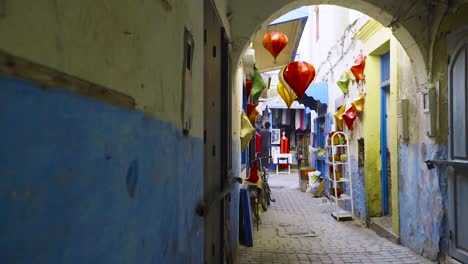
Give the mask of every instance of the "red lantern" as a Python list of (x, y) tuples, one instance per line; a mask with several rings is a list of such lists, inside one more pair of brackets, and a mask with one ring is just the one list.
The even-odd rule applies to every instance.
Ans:
[(353, 124), (356, 118), (356, 108), (353, 106), (351, 106), (342, 116), (348, 129), (351, 130), (353, 129)]
[(355, 77), (357, 82), (359, 83), (359, 82), (364, 80), (364, 75), (365, 61), (365, 57), (361, 54), (359, 54), (357, 58), (355, 60), (353, 65), (350, 69), (353, 74)]
[(246, 97), (249, 98), (250, 96), (251, 91), (252, 87), (252, 81), (250, 79), (246, 79)]
[(284, 71), (283, 74), (284, 79), (289, 85), (293, 90), (299, 99), (301, 99), (307, 89), (314, 79), (316, 74), (314, 67), (309, 63), (301, 61), (293, 62), (288, 65)]
[(276, 32), (272, 32), (265, 35), (263, 41), (263, 46), (269, 51), (276, 61), (276, 59), (279, 54), (285, 47), (288, 43), (288, 39), (286, 35), (281, 33)]

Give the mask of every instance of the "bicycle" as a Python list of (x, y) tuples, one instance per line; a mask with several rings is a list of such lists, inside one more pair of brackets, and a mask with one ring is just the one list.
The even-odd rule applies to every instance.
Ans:
[(255, 185), (249, 185), (251, 208), (254, 217), (255, 217), (257, 224), (257, 229), (258, 231), (258, 226), (261, 222), (260, 215), (258, 211), (259, 209), (259, 205), (261, 205), (263, 211), (267, 211), (269, 206), (270, 206), (270, 202), (276, 202), (276, 200), (271, 198), (271, 190), (268, 183), (269, 173), (267, 168), (261, 164), (261, 159), (268, 159), (272, 156), (262, 157), (253, 159), (250, 163), (260, 162), (261, 166), (260, 165), (261, 179), (262, 179), (261, 186)]

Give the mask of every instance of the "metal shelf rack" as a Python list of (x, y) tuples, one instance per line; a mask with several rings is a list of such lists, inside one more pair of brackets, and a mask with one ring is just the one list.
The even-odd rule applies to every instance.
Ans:
[[(337, 221), (353, 219), (354, 215), (353, 193), (352, 186), (352, 178), (349, 155), (349, 141), (347, 135), (343, 132), (331, 132), (326, 139), (326, 148), (328, 169), (327, 172), (327, 179), (330, 185), (330, 191), (329, 195), (330, 201), (336, 205), (336, 210), (331, 214)], [(344, 208), (347, 201), (349, 201), (351, 211)], [(348, 187), (349, 193), (344, 193), (346, 189), (344, 185), (349, 185)], [(346, 154), (346, 160), (341, 159), (341, 154)], [(337, 171), (340, 171), (340, 177), (337, 177)], [(338, 195), (338, 190), (342, 190), (342, 193)], [(346, 173), (348, 177), (344, 177)]]

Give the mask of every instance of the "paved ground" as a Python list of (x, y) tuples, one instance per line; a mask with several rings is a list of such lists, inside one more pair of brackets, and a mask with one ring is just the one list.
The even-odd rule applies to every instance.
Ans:
[(262, 224), (254, 235), (254, 248), (248, 248), (241, 246), (238, 259), (240, 263), (432, 263), (410, 250), (380, 237), (374, 232), (353, 221), (345, 222), (337, 222), (329, 215), (334, 209), (323, 198), (314, 198), (308, 193), (302, 193), (298, 188), (297, 173), (289, 175), (270, 175), (270, 182), (272, 186), (273, 197), (277, 200), (262, 216)]

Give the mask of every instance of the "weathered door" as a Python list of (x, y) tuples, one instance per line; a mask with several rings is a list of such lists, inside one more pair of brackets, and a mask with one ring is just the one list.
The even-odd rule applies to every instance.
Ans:
[(447, 170), (449, 181), (449, 217), (450, 239), (450, 252), (453, 257), (465, 263), (468, 263), (468, 160), (468, 143), (467, 139), (468, 123), (467, 119), (468, 103), (468, 39), (468, 28), (451, 34), (448, 40), (449, 64), (448, 72), (449, 88), (449, 158), (451, 162)]
[(381, 173), (382, 195), (382, 215), (387, 216), (391, 210), (391, 180), (389, 171), (390, 163), (388, 147), (389, 132), (388, 127), (389, 120), (388, 115), (390, 103), (390, 51), (381, 55), (381, 144), (380, 148), (381, 154)]
[(228, 170), (230, 166), (230, 106), (230, 100), (228, 58), (228, 41), (221, 22), (211, 1), (204, 0), (204, 43), (205, 61), (204, 122), (204, 153), (205, 159), (204, 170), (204, 199), (209, 206), (204, 225), (205, 230), (204, 253), (205, 263), (222, 263), (229, 262), (229, 255), (227, 239), (226, 225), (229, 218), (229, 198), (224, 198), (210, 205), (217, 195), (220, 194), (228, 179)]

